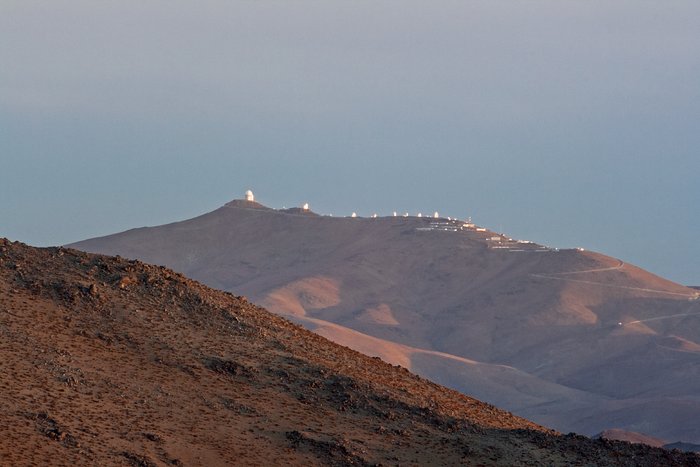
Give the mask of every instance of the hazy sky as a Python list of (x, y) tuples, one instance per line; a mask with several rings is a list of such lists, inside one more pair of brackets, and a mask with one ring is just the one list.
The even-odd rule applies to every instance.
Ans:
[(700, 285), (700, 2), (696, 0), (564, 1), (442, 1), (380, 0), (188, 1), (0, 0), (0, 235), (36, 245), (61, 244), (136, 227), (182, 220), (214, 209), (252, 187), (260, 201), (275, 208), (309, 202), (316, 212), (340, 215), (423, 211), (465, 217), (515, 237), (561, 247), (582, 246), (615, 256), (682, 283)]

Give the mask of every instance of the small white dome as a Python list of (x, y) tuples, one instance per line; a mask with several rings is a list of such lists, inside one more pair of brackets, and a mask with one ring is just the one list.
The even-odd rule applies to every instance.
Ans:
[(248, 201), (254, 201), (254, 195), (252, 191), (251, 190), (247, 190), (245, 193), (245, 200)]
[(309, 209), (309, 203), (304, 203), (302, 207), (303, 210), (308, 211)]

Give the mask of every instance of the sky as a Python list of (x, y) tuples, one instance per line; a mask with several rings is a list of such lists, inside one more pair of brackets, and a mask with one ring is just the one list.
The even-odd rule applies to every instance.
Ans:
[(476, 1), (352, 0), (217, 1), (143, 0), (0, 0), (0, 236), (40, 246), (63, 244), (132, 228), (183, 220), (215, 209), (251, 188), (262, 203), (279, 209), (309, 202), (313, 211), (335, 215), (437, 212), (466, 219), (509, 235), (556, 247), (582, 247), (608, 254), (684, 284), (700, 286), (700, 3), (696, 0)]

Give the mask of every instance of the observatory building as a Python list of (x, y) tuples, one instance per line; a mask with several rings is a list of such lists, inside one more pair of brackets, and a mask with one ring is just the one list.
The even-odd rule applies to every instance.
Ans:
[(255, 201), (253, 192), (251, 190), (247, 190), (245, 193), (245, 200), (249, 202), (253, 202)]

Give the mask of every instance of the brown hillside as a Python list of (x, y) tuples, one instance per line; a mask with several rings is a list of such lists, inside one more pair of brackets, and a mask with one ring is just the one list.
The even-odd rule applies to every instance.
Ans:
[(609, 441), (594, 441), (578, 436), (562, 436), (525, 420), (412, 375), (405, 370), (341, 347), (228, 293), (212, 290), (165, 268), (117, 258), (86, 254), (62, 248), (38, 249), (0, 239), (0, 305), (1, 359), (0, 424), (4, 431), (0, 444), (0, 460), (3, 465), (375, 465), (475, 464), (527, 465), (591, 463), (598, 465), (700, 465), (698, 456)]
[(197, 218), (167, 225), (133, 230), (71, 245), (86, 251), (125, 256), (167, 266), (214, 287), (247, 295), (251, 300), (343, 344), (364, 351), (383, 357), (436, 381), (562, 431), (573, 431), (591, 435), (612, 427), (646, 433), (662, 439), (700, 442), (700, 400), (700, 303), (698, 291), (669, 281), (617, 259), (589, 251), (558, 250), (510, 240), (505, 236), (443, 219), (406, 217), (350, 218), (304, 215), (233, 203)]

